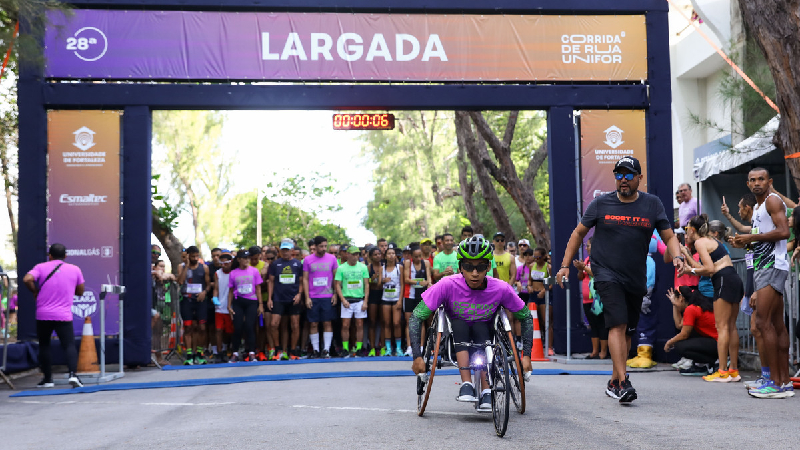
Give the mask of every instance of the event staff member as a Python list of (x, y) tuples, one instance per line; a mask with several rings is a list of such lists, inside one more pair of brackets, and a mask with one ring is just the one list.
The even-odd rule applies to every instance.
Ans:
[[(642, 178), (640, 162), (635, 158), (626, 155), (616, 163), (613, 170), (616, 182), (616, 191), (596, 197), (589, 205), (581, 221), (572, 233), (555, 280), (563, 287), (563, 281), (569, 274), (569, 265), (589, 230), (595, 228), (591, 258), (591, 268), (595, 278), (595, 289), (603, 303), (605, 324), (609, 331), (609, 347), (613, 364), (613, 374), (607, 385), (606, 394), (622, 403), (628, 403), (636, 399), (637, 395), (626, 373), (626, 358), (630, 344), (630, 336), (636, 329), (643, 299), (647, 291), (646, 259), (653, 230), (657, 229), (673, 255), (680, 255), (679, 243), (673, 232), (662, 203), (655, 195), (637, 191)], [(683, 256), (676, 256), (673, 261), (676, 267), (683, 269)]]
[(84, 278), (80, 269), (76, 266), (65, 262), (66, 247), (58, 242), (50, 245), (48, 262), (38, 264), (24, 276), (23, 282), (34, 294), (36, 301), (37, 332), (39, 343), (39, 364), (44, 377), (37, 387), (53, 387), (50, 345), (51, 336), (54, 330), (66, 355), (69, 372), (68, 382), (74, 387), (81, 387), (82, 383), (76, 374), (78, 357), (74, 340), (72, 307), (74, 296), (82, 296), (84, 292)]

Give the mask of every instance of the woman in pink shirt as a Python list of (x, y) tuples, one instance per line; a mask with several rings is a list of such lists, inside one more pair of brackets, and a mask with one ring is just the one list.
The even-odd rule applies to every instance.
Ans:
[(236, 257), (236, 264), (229, 276), (229, 294), (228, 309), (234, 324), (234, 329), (231, 342), (233, 353), (229, 362), (237, 362), (241, 361), (238, 350), (241, 344), (242, 333), (245, 332), (245, 351), (249, 354), (243, 361), (256, 361), (255, 351), (256, 339), (255, 332), (256, 318), (264, 312), (262, 296), (260, 286), (263, 282), (260, 272), (254, 267), (250, 266), (250, 256), (246, 250), (238, 250)]

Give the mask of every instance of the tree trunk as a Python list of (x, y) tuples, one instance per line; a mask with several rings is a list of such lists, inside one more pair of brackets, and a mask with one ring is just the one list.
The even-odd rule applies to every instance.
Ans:
[[(778, 129), (773, 140), (774, 145), (788, 155), (800, 151), (800, 63), (800, 0), (739, 0), (739, 7), (750, 34), (754, 37), (765, 56), (775, 83), (777, 95), (777, 105), (780, 111), (780, 120)], [(792, 174), (796, 186), (800, 189), (800, 158), (789, 158), (786, 162)]]
[(152, 213), (152, 230), (161, 244), (167, 256), (170, 261), (173, 273), (177, 274), (178, 269), (182, 261), (181, 257), (182, 255), (183, 245), (179, 239), (173, 234), (171, 229), (164, 227), (161, 223), (155, 207), (151, 205)]
[[(475, 208), (473, 195), (475, 191), (475, 187), (473, 181), (468, 179), (467, 172), (468, 164), (466, 160), (466, 150), (465, 133), (461, 131), (464, 127), (458, 125), (458, 116), (456, 116), (456, 133), (458, 147), (457, 162), (459, 182), (461, 195), (464, 200), (465, 208), (467, 217), (473, 229), (476, 234), (484, 234), (483, 225), (479, 219)], [(464, 118), (468, 125), (470, 123)]]
[(488, 171), (492, 176), (511, 196), (521, 213), (526, 224), (538, 246), (550, 250), (550, 236), (549, 229), (534, 194), (533, 187), (533, 181), (538, 170), (546, 158), (546, 144), (536, 151), (530, 161), (524, 177), (529, 183), (525, 183), (518, 177), (516, 169), (511, 157), (510, 147), (519, 111), (511, 111), (502, 142), (493, 132), (480, 112), (470, 112), (470, 116), (475, 124), (480, 134), (492, 149), (495, 156), (500, 164), (499, 168), (489, 157), (487, 152), (482, 161)]
[(4, 187), (11, 232), (15, 255), (18, 254), (17, 228), (13, 210), (12, 189), (15, 183), (11, 179), (9, 168), (8, 147), (2, 142), (2, 149), (0, 149), (0, 163), (4, 183)]
[(498, 230), (504, 233), (508, 241), (516, 241), (515, 234), (511, 226), (507, 214), (502, 205), (486, 168), (482, 162), (483, 158), (482, 153), (488, 158), (488, 153), (483, 145), (477, 141), (472, 129), (467, 112), (461, 111), (456, 111), (455, 118), (457, 138), (460, 134), (460, 139), (465, 143), (464, 147), (469, 158), (474, 168), (482, 190), (486, 204), (490, 211)]

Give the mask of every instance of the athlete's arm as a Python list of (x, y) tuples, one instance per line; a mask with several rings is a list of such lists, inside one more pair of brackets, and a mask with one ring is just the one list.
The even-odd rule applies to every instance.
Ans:
[(432, 316), (433, 312), (426, 304), (423, 300), (418, 303), (409, 319), (409, 336), (411, 341), (410, 345), (412, 350), (413, 359), (421, 358), (422, 354), (420, 349), (421, 345), (421, 332), (424, 321)]
[(185, 281), (186, 277), (186, 273), (188, 265), (189, 264), (183, 264), (180, 269), (177, 281), (178, 284), (182, 285)]
[[(267, 309), (271, 310), (273, 306), (273, 302), (272, 300), (273, 296), (274, 284), (275, 276), (271, 273), (268, 278), (267, 287), (267, 292), (268, 296), (267, 301)], [(260, 292), (260, 288), (258, 291)]]
[(583, 241), (586, 235), (590, 229), (581, 223), (579, 223), (573, 231), (566, 247), (560, 269), (556, 275), (556, 281), (563, 289), (563, 284), (562, 279), (569, 276), (569, 264)]
[(432, 272), (431, 268), (427, 265), (429, 261), (425, 260), (422, 260), (424, 267), (427, 267), (426, 274), (427, 287), (432, 285), (432, 276), (431, 272)]
[(512, 313), (513, 317), (520, 322), (523, 342), (523, 355), (527, 355), (526, 358), (530, 357), (533, 343), (533, 319), (529, 309), (523, 305), (523, 308), (516, 312)]
[(684, 268), (683, 273), (690, 272), (695, 275), (711, 277), (715, 273), (714, 268), (714, 264), (710, 256), (708, 248), (710, 241), (711, 240), (702, 238), (695, 242), (695, 248), (697, 251), (700, 258), (700, 264), (689, 263), (687, 259), (687, 264), (692, 266), (694, 271), (691, 272), (692, 269)]
[(264, 313), (264, 307), (262, 295), (262, 292), (260, 288), (256, 288), (255, 291), (258, 303), (258, 307), (257, 312), (260, 315)]
[(766, 208), (776, 228), (768, 233), (745, 235), (750, 238), (750, 242), (757, 241), (777, 242), (778, 241), (788, 239), (790, 234), (788, 224), (788, 220), (786, 216), (785, 205), (779, 200), (773, 197), (766, 198)]
[[(681, 253), (680, 244), (677, 237), (674, 233), (671, 228), (667, 228), (658, 232), (664, 242), (667, 244), (668, 252), (672, 255), (680, 255)], [(684, 261), (676, 256), (673, 256), (672, 260), (673, 264), (679, 271), (683, 269)], [(665, 255), (667, 254), (665, 251)]]
[(692, 326), (684, 325), (679, 333), (675, 336), (667, 341), (665, 345), (664, 350), (668, 352), (674, 348), (674, 344), (677, 342), (688, 339), (691, 334), (693, 327)]
[[(210, 283), (209, 276), (210, 271), (205, 264), (202, 264), (204, 273), (204, 277), (205, 285), (209, 286)], [(205, 299), (207, 295), (207, 290), (204, 290), (198, 294), (198, 301), (202, 303)]]
[(775, 189), (774, 185), (770, 187), (770, 192), (778, 195), (788, 208), (795, 208), (797, 207), (797, 203), (796, 203)]
[(214, 298), (218, 298), (219, 294), (218, 289), (219, 282), (218, 277), (218, 275), (215, 271), (214, 278), (215, 276), (215, 281), (213, 289), (213, 296)]
[(751, 233), (751, 226), (746, 226), (739, 222), (731, 215), (728, 207), (725, 201), (725, 197), (723, 195), (722, 200), (721, 212), (723, 215), (733, 226), (739, 233)]
[(334, 283), (335, 285), (336, 296), (337, 296), (341, 299), (342, 303), (345, 308), (349, 307), (349, 303), (345, 305), (346, 301), (342, 293), (342, 281), (336, 279)]
[(403, 275), (405, 283), (410, 284), (414, 284), (414, 282), (410, 277), (410, 267), (409, 263), (411, 263), (409, 259), (404, 261)]
[(516, 274), (516, 257), (513, 257), (513, 256), (509, 259), (511, 260), (509, 268), (509, 273), (511, 278), (511, 274)]
[(364, 287), (364, 297), (362, 307), (362, 311), (363, 311), (367, 310), (368, 306), (369, 290), (368, 285), (369, 277), (365, 277), (363, 283)]

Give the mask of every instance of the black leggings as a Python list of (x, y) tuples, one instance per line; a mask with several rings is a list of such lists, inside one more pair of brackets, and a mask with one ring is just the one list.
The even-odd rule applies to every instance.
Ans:
[(37, 332), (39, 343), (39, 359), (40, 367), (46, 381), (52, 381), (52, 368), (50, 344), (51, 344), (51, 336), (54, 330), (67, 357), (67, 363), (70, 373), (77, 373), (77, 359), (78, 357), (75, 342), (72, 321), (61, 321), (37, 320)]
[(592, 303), (584, 303), (583, 306), (586, 317), (590, 327), (591, 338), (598, 338), (601, 340), (608, 340), (608, 330), (606, 327), (603, 312), (599, 315), (594, 315), (591, 311)]
[(233, 351), (238, 351), (241, 344), (242, 330), (246, 331), (245, 338), (245, 352), (254, 352), (256, 338), (255, 327), (257, 315), (258, 301), (241, 298), (235, 298), (232, 303), (232, 308), (234, 312), (233, 322), (234, 324), (234, 330), (231, 342)]
[(694, 330), (691, 336), (687, 339), (675, 343), (675, 349), (679, 356), (692, 360), (696, 363), (705, 364), (712, 364), (718, 359), (717, 342), (715, 339), (701, 335)]
[(492, 337), (490, 329), (490, 322), (479, 321), (469, 324), (463, 320), (450, 318), (453, 334), (453, 338), (456, 352), (470, 350), (469, 343), (477, 344), (482, 346), (491, 345)]

